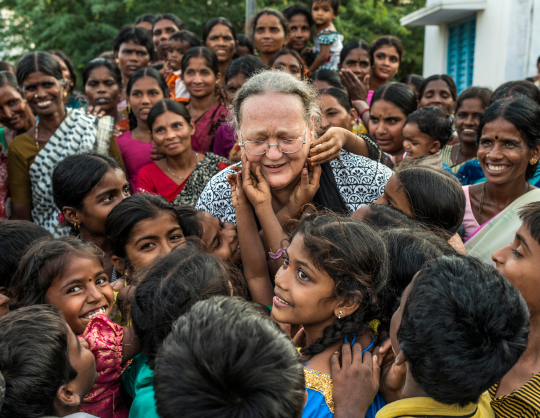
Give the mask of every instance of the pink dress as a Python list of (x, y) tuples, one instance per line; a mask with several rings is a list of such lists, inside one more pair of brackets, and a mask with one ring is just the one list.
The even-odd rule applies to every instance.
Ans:
[(462, 186), (466, 199), (466, 205), (464, 217), (463, 221), (464, 231), (464, 237), (463, 241), (465, 242), (480, 226), (473, 213), (470, 201), (469, 188), (468, 184), (467, 186)]
[(151, 158), (151, 151), (153, 146), (151, 142), (148, 143), (142, 142), (132, 138), (130, 130), (128, 130), (119, 137), (115, 139), (120, 149), (125, 166), (128, 175), (128, 179), (134, 192), (136, 188), (137, 174), (141, 168), (153, 162)]
[(96, 359), (96, 367), (98, 375), (98, 379), (79, 407), (81, 411), (101, 418), (128, 418), (129, 411), (120, 394), (121, 376), (131, 362), (122, 363), (122, 353), (124, 328), (111, 321), (107, 316), (100, 314), (90, 321), (83, 335)]

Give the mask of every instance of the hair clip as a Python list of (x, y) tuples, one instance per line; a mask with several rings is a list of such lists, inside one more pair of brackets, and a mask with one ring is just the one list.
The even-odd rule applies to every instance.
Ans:
[(269, 252), (268, 254), (270, 258), (275, 260), (278, 259), (284, 255), (287, 249), (287, 247), (282, 247), (284, 248), (280, 248), (277, 252), (273, 253), (274, 252)]

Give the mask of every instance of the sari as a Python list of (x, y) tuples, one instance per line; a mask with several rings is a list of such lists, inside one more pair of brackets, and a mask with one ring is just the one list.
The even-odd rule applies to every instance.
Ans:
[(208, 110), (195, 121), (195, 132), (192, 136), (192, 147), (195, 152), (212, 152), (216, 133), (219, 126), (220, 126), (226, 122), (228, 112), (225, 106), (218, 102), (218, 103)]
[(40, 150), (30, 168), (30, 175), (32, 190), (32, 217), (35, 223), (45, 228), (56, 238), (68, 235), (70, 230), (62, 226), (58, 220), (58, 209), (53, 201), (52, 174), (57, 164), (68, 156), (75, 155), (94, 150), (100, 153), (107, 154), (110, 146), (114, 121), (113, 117), (105, 116), (99, 119), (86, 113), (85, 109), (70, 109), (64, 120), (48, 141), (44, 148)]
[(535, 189), (526, 193), (516, 200), (492, 219), (480, 226), (465, 243), (465, 247), (469, 256), (473, 256), (489, 264), (493, 265), (491, 257), (494, 252), (512, 243), (516, 234), (522, 223), (519, 214), (520, 209), (526, 205), (533, 202), (540, 201), (540, 189)]

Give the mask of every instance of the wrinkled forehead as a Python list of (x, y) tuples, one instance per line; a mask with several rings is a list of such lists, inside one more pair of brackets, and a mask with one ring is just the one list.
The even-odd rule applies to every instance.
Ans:
[(237, 123), (242, 131), (246, 129), (253, 129), (257, 125), (266, 124), (279, 125), (286, 125), (295, 124), (305, 126), (306, 120), (306, 112), (300, 97), (296, 95), (276, 92), (269, 92), (248, 96), (242, 103), (238, 117)]

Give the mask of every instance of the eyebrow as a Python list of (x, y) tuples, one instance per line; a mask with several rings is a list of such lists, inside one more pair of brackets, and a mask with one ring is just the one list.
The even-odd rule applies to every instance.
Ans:
[(389, 195), (386, 195), (388, 201), (396, 206), (398, 206), (397, 203), (394, 198)]
[(97, 199), (106, 195), (114, 192), (117, 189), (109, 189), (107, 190), (102, 192), (97, 195), (96, 194), (96, 199)]
[[(156, 235), (151, 235), (147, 236), (144, 236), (138, 239), (135, 243), (135, 245), (136, 245), (142, 241), (144, 240), (151, 239), (155, 239), (160, 238)], [(177, 230), (180, 230), (181, 232), (181, 227), (177, 226), (178, 227), (174, 227), (166, 233), (169, 235), (173, 232)]]
[(311, 274), (316, 274), (316, 272), (305, 262), (301, 260), (297, 259), (295, 260), (298, 265), (303, 267), (310, 271)]
[(524, 238), (524, 237), (519, 234), (516, 233), (516, 237), (526, 248), (530, 253), (530, 249)]
[[(82, 278), (78, 278), (71, 280), (62, 287), (61, 289), (63, 289), (70, 286), (74, 284), (85, 282), (86, 279)], [(106, 274), (104, 270), (102, 270), (98, 272), (93, 276), (96, 278), (102, 275)]]

